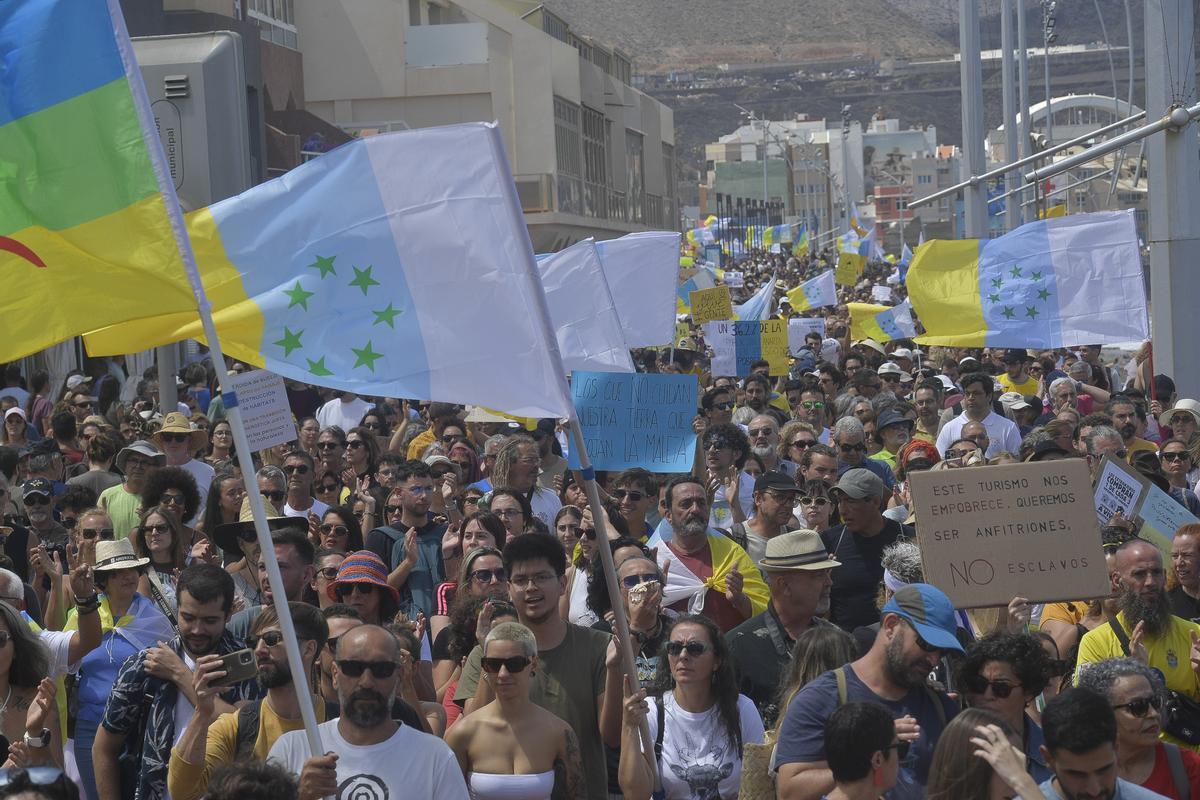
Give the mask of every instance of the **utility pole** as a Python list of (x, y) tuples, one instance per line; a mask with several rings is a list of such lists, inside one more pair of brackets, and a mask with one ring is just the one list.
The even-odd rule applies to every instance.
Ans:
[(843, 123), (842, 132), (843, 192), (844, 198), (843, 221), (848, 231), (850, 226), (849, 172), (850, 168), (848, 139), (849, 141), (851, 106), (844, 103), (841, 112)]
[(1054, 30), (1056, 23), (1056, 0), (1042, 0), (1043, 18), (1043, 63), (1046, 109), (1046, 141), (1048, 145), (1053, 143), (1052, 100), (1050, 77), (1050, 46), (1058, 37)]
[[(987, 170), (983, 145), (982, 78), (978, 8), (976, 0), (959, 0), (960, 42), (960, 80), (962, 111), (963, 153), (963, 168), (966, 175), (978, 175)], [(979, 183), (964, 188), (965, 238), (987, 239), (987, 218), (986, 185)]]
[[(1019, 128), (1018, 151), (1020, 159), (1028, 156), (1031, 151), (1029, 109), (1030, 105), (1028, 63), (1028, 44), (1026, 26), (1025, 0), (1017, 0), (1018, 75), (1020, 118)], [(1021, 223), (1025, 221), (1026, 214), (1023, 205), (1019, 214)], [(1023, 192), (1020, 198), (1024, 197)]]
[[(1197, 149), (1197, 123), (1189, 119), (1183, 126), (1170, 127), (1146, 140), (1150, 202), (1148, 232), (1150, 251), (1150, 282), (1153, 318), (1155, 370), (1174, 378), (1180, 397), (1200, 397), (1200, 375), (1196, 370), (1200, 321), (1195, 312), (1195, 299), (1200, 296), (1200, 273), (1194, 267), (1200, 259), (1200, 221), (1195, 212), (1200, 205), (1200, 154)], [(1146, 0), (1144, 13), (1146, 110), (1148, 120), (1158, 119), (1193, 101), (1196, 93), (1193, 0)]]
[[(1019, 137), (1016, 121), (1016, 103), (1014, 81), (1013, 0), (1001, 0), (1001, 33), (1002, 103), (1003, 122), (1005, 130), (1005, 161), (1010, 164), (1018, 160), (1017, 145)], [(1020, 225), (1020, 198), (1010, 194), (1005, 201), (1005, 229), (1011, 231)], [(1016, 187), (1021, 179), (1018, 171), (1010, 170), (1005, 175), (1005, 193)]]

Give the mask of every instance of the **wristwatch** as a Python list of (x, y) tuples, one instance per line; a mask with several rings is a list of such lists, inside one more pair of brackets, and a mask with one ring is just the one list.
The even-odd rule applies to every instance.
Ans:
[(31, 737), (27, 732), (24, 736), (24, 743), (28, 746), (34, 748), (45, 748), (51, 742), (51, 731), (47, 728), (43, 728), (39, 737)]

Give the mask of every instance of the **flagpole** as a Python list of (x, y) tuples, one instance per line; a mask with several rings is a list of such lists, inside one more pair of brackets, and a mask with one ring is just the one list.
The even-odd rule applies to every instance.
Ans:
[(118, 0), (107, 0), (116, 40), (139, 119), (143, 140), (148, 150), (176, 243), (192, 289), (219, 382), (226, 415), (233, 433), (236, 453), (253, 515), (254, 525), (267, 574), (304, 727), (312, 756), (324, 755), (324, 751), (317, 725), (309, 676), (305, 671), (272, 540), (267, 526), (265, 508), (258, 489), (249, 441), (242, 420), (236, 392), (226, 386), (226, 371), (224, 358), (212, 315), (212, 308), (201, 279), (175, 188), (168, 169), (152, 111)]

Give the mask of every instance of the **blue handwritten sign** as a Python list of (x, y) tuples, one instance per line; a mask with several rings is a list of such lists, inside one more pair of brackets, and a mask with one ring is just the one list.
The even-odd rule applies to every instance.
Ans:
[[(697, 412), (698, 383), (695, 375), (626, 374), (574, 371), (571, 380), (573, 401), (593, 467), (602, 470), (620, 470), (639, 466), (652, 472), (686, 472), (692, 469), (696, 439), (691, 424)], [(580, 466), (576, 449), (569, 451), (569, 467), (575, 470)]]

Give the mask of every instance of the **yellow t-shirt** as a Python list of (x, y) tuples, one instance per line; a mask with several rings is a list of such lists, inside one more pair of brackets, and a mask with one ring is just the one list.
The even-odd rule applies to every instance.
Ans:
[(431, 427), (419, 434), (411, 441), (407, 451), (407, 458), (410, 460), (419, 460), (424, 450), (435, 441), (435, 435)]
[[(204, 764), (191, 764), (182, 758), (177, 747), (172, 749), (169, 761), (168, 780), (168, 791), (172, 800), (196, 800), (205, 794), (211, 774), (221, 764), (231, 762), (235, 756), (238, 728), (238, 710), (221, 715), (213, 722), (208, 731)], [(260, 706), (259, 729), (253, 753), (256, 759), (265, 760), (272, 746), (284, 733), (303, 729), (303, 719), (283, 719), (277, 715), (265, 698)], [(315, 709), (316, 720), (319, 724), (325, 721), (325, 704), (318, 699)]]
[(1043, 627), (1046, 621), (1056, 621), (1071, 625), (1079, 624), (1087, 613), (1088, 601), (1073, 601), (1047, 604), (1043, 607), (1039, 622), (1039, 628)]
[(1002, 373), (995, 378), (1004, 388), (1004, 392), (1014, 391), (1018, 392), (1024, 396), (1036, 395), (1038, 388), (1038, 380), (1029, 375), (1026, 381), (1020, 384), (1014, 383), (1007, 373)]
[[(1169, 630), (1157, 637), (1145, 636), (1144, 641), (1148, 654), (1148, 665), (1162, 672), (1168, 688), (1186, 695), (1194, 700), (1200, 699), (1200, 679), (1193, 670), (1190, 661), (1191, 631), (1200, 632), (1200, 625), (1179, 617), (1171, 616)], [(1079, 673), (1086, 665), (1125, 655), (1121, 645), (1110, 625), (1106, 623), (1088, 632), (1081, 640), (1078, 657), (1077, 681)], [(1122, 611), (1117, 618), (1127, 636), (1131, 633), (1131, 627), (1127, 625)]]
[(1134, 453), (1145, 451), (1153, 452), (1157, 453), (1158, 449), (1155, 444), (1147, 440), (1136, 437), (1126, 446), (1127, 454), (1127, 461)]

